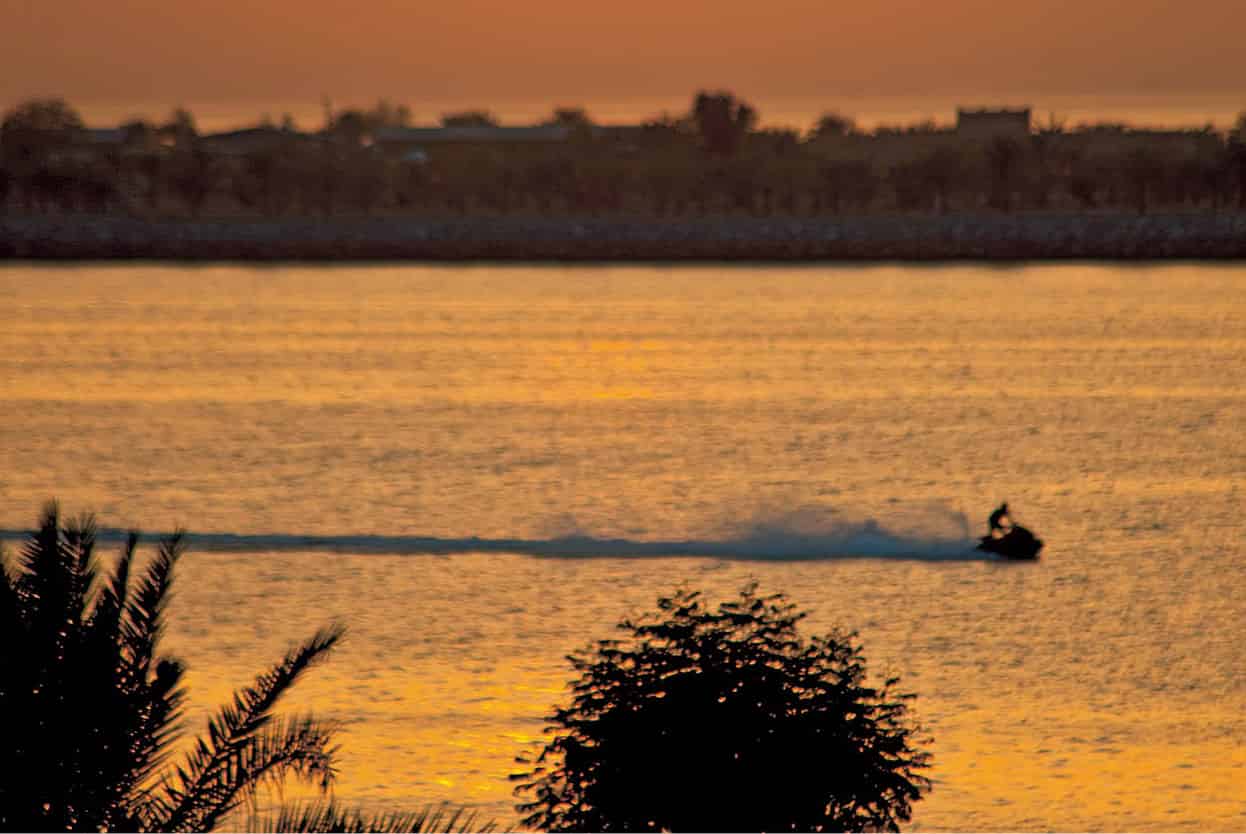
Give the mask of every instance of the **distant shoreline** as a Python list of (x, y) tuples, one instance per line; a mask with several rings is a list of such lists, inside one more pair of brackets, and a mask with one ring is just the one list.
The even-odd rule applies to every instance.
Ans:
[(109, 216), (0, 216), (0, 260), (341, 261), (725, 261), (841, 261), (1246, 259), (1246, 213), (1124, 214), (1015, 214), (881, 215), (847, 217), (729, 218), (654, 220), (585, 218), (468, 217), (436, 219), (394, 216), (324, 218), (156, 220)]

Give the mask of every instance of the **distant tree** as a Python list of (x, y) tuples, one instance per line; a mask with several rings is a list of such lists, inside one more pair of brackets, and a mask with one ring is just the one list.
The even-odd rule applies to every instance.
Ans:
[(818, 206), (822, 209), (838, 215), (846, 205), (854, 205), (859, 209), (864, 209), (873, 198), (874, 176), (868, 160), (848, 160), (846, 161), (829, 161), (821, 164), (818, 168), (817, 186)]
[(183, 108), (177, 108), (171, 114), (168, 120), (158, 128), (158, 134), (162, 143), (178, 151), (184, 152), (194, 149), (197, 144), (199, 133), (193, 115), (187, 110)]
[(419, 162), (407, 162), (399, 165), (398, 174), (392, 184), (397, 205), (401, 209), (412, 209), (426, 207), (434, 197), (434, 181), (425, 163)]
[(927, 177), (927, 172), (921, 160), (912, 159), (894, 163), (888, 172), (888, 180), (895, 197), (895, 207), (902, 211), (928, 212), (934, 209), (936, 200)]
[(1022, 149), (1018, 141), (1006, 136), (996, 136), (987, 144), (986, 153), (990, 178), (990, 189), (989, 202), (992, 207), (1004, 211), (1011, 211), (1017, 176), (1021, 161)]
[(1246, 211), (1246, 134), (1239, 128), (1238, 132), (1230, 138), (1225, 151), (1225, 166), (1228, 170), (1236, 186), (1239, 210)]
[(965, 166), (963, 156), (957, 149), (946, 147), (933, 150), (917, 161), (918, 174), (922, 182), (923, 189), (931, 196), (934, 208), (941, 213), (946, 213), (951, 207), (952, 195), (959, 190), (965, 178)]
[[(184, 664), (159, 652), (175, 569), (185, 544), (179, 534), (164, 540), (140, 571), (137, 534), (131, 533), (111, 571), (102, 572), (95, 556), (96, 526), (90, 517), (62, 526), (57, 505), (49, 504), (15, 564), (0, 556), (0, 756), (6, 771), (0, 782), (0, 830), (49, 831), (209, 831), (267, 789), (293, 776), (327, 790), (335, 780), (334, 726), (311, 715), (282, 719), (272, 713), (284, 694), (337, 644), (345, 631), (340, 625), (324, 628), (296, 647), (211, 716), (206, 736), (187, 747), (176, 767), (167, 763), (180, 738)], [(269, 816), (254, 817), (247, 830), (374, 831), (459, 830), (476, 826), (472, 816), (439, 812), (369, 816), (331, 803), (283, 806)]]
[(697, 125), (695, 119), (689, 114), (677, 115), (664, 111), (656, 115), (643, 120), (642, 127), (645, 132), (670, 139), (679, 136), (688, 137), (697, 135)]
[(1098, 122), (1087, 124), (1080, 124), (1077, 131), (1094, 134), (1101, 134), (1120, 135), (1128, 132), (1132, 129), (1127, 123), (1121, 122)]
[[(759, 214), (770, 209), (768, 202), (772, 195), (763, 192), (769, 179), (752, 161), (741, 160), (734, 163), (723, 165), (717, 172), (730, 209), (748, 214)], [(757, 204), (760, 196), (762, 200), (762, 205)]]
[(70, 133), (84, 129), (84, 125), (78, 113), (62, 99), (56, 98), (47, 99), (30, 99), (20, 103), (4, 115), (0, 128), (6, 131), (15, 130), (28, 130), (49, 133)]
[(443, 114), (440, 121), (444, 127), (496, 127), (500, 123), (490, 112), (483, 110), (468, 110)]
[(26, 150), (28, 146), (40, 147), (68, 144), (85, 127), (79, 114), (63, 100), (54, 99), (33, 99), (22, 102), (5, 114), (0, 124), (0, 137), (6, 152), (16, 149)]
[(746, 148), (754, 154), (760, 154), (770, 158), (792, 156), (800, 150), (800, 135), (797, 130), (789, 128), (768, 128), (751, 131), (746, 137)]
[(367, 113), (359, 110), (346, 110), (335, 114), (326, 132), (335, 140), (349, 147), (354, 148), (362, 147), (366, 142), (370, 141), (375, 128)]
[(347, 187), (347, 154), (331, 143), (325, 143), (318, 152), (300, 158), (299, 177), (300, 202), (305, 206), (317, 210), (325, 217), (332, 216), (337, 209), (339, 201)]
[(572, 138), (581, 142), (592, 139), (593, 135), (594, 123), (586, 110), (581, 107), (557, 107), (553, 112), (544, 122), (545, 125), (567, 128)]
[(41, 168), (46, 167), (57, 153), (76, 141), (85, 128), (79, 114), (63, 100), (53, 99), (32, 99), (22, 102), (5, 114), (0, 124), (0, 158), (17, 178), (28, 178)]
[(1047, 117), (1046, 123), (1038, 125), (1036, 134), (1051, 137), (1061, 136), (1067, 134), (1067, 119), (1058, 115), (1053, 111), (1049, 111)]
[(1138, 148), (1127, 153), (1121, 161), (1121, 172), (1123, 176), (1134, 207), (1139, 214), (1146, 214), (1150, 202), (1150, 198), (1163, 176), (1163, 168), (1161, 160), (1150, 149)]
[(1225, 174), (1224, 167), (1224, 155), (1222, 151), (1219, 155), (1211, 156), (1201, 154), (1174, 161), (1169, 179), (1170, 197), (1178, 204), (1188, 204), (1197, 207), (1206, 203), (1214, 210), (1219, 209), (1223, 190), (1222, 183)]
[(232, 194), (241, 205), (258, 210), (269, 215), (279, 214), (295, 199), (298, 170), (299, 149), (293, 146), (277, 146), (253, 151), (242, 158), (241, 167), (230, 180)]
[(1029, 137), (1029, 145), (1033, 162), (1033, 176), (1030, 180), (1030, 200), (1035, 208), (1047, 208), (1052, 196), (1052, 190), (1059, 175), (1058, 169), (1061, 156), (1059, 139), (1064, 127), (1058, 126), (1054, 115), (1049, 117), (1053, 124)]
[(385, 159), (376, 154), (364, 151), (354, 154), (349, 159), (346, 168), (350, 175), (346, 184), (348, 199), (353, 207), (365, 213), (370, 213), (380, 205), (385, 199), (391, 175)]
[[(792, 216), (796, 215), (801, 205), (801, 199), (807, 192), (808, 181), (812, 176), (813, 166), (809, 161), (796, 155), (794, 148), (784, 150), (781, 144), (762, 167), (761, 172), (766, 181), (766, 210), (770, 213)], [(797, 134), (793, 131), (791, 135), (794, 140)]]
[(811, 133), (811, 138), (815, 139), (827, 137), (836, 137), (848, 135), (856, 131), (856, 123), (851, 117), (833, 112), (829, 112), (822, 115), (818, 120)]
[(77, 179), (81, 167), (72, 152), (85, 131), (81, 117), (62, 99), (31, 99), (21, 103), (6, 113), (0, 124), (0, 162), (8, 171), (9, 188), (19, 196), (25, 211), (72, 210), (82, 195)]
[(581, 107), (557, 107), (546, 121), (547, 124), (565, 126), (575, 128), (588, 128), (593, 126), (593, 121), (585, 109)]
[(160, 206), (162, 192), (165, 188), (164, 176), (166, 165), (166, 161), (161, 154), (152, 152), (143, 154), (134, 159), (131, 164), (133, 168), (133, 175), (138, 182), (144, 196), (147, 208), (153, 212)]
[(935, 120), (927, 118), (910, 124), (892, 125), (879, 125), (874, 128), (873, 134), (877, 136), (900, 136), (923, 135), (938, 132), (939, 128)]
[(169, 160), (165, 170), (169, 185), (173, 193), (182, 200), (192, 216), (198, 217), (205, 204), (220, 182), (222, 172), (220, 162), (202, 148), (193, 147), (175, 153)]
[(620, 622), (625, 639), (604, 640), (569, 659), (580, 676), (572, 683), (572, 701), (549, 718), (555, 736), (535, 760), (521, 759), (530, 769), (515, 776), (518, 794), (533, 797), (518, 805), (526, 825), (549, 831), (621, 831), (896, 830), (931, 785), (922, 774), (930, 757), (915, 747), (921, 739), (909, 716), (910, 695), (896, 692), (897, 678), (872, 687), (865, 681), (865, 660), (851, 633), (801, 639), (796, 626), (803, 616), (782, 595), (762, 596), (750, 585), (735, 600), (710, 607), (694, 592), (681, 591), (659, 600), (657, 612)]
[(1236, 118), (1233, 126), (1230, 131), (1229, 136), (1230, 140), (1235, 139), (1240, 142), (1246, 142), (1246, 111), (1242, 111)]
[(411, 114), (407, 106), (394, 104), (385, 99), (380, 99), (372, 109), (350, 109), (336, 112), (328, 111), (325, 133), (337, 141), (350, 147), (361, 147), (371, 143), (378, 131), (388, 128), (405, 127), (410, 124)]
[(125, 122), (120, 126), (126, 147), (138, 151), (150, 150), (158, 141), (158, 129), (150, 122), (141, 118), (134, 118)]
[(650, 162), (645, 171), (644, 180), (650, 200), (650, 209), (656, 217), (662, 218), (680, 213), (683, 202), (680, 198), (680, 174), (684, 172), (679, 166), (667, 160), (663, 159)]
[(735, 153), (748, 133), (757, 125), (758, 114), (749, 104), (738, 100), (729, 92), (710, 92), (700, 91), (695, 97), (691, 115), (696, 125), (705, 151), (711, 155), (729, 156)]
[(816, 214), (826, 213), (839, 214), (847, 206), (863, 212), (874, 202), (879, 186), (879, 180), (869, 159), (834, 160), (818, 163), (810, 179), (813, 196), (813, 208)]
[(396, 127), (407, 127), (411, 121), (411, 110), (406, 104), (394, 104), (387, 99), (380, 99), (369, 113), (372, 122), (375, 128)]
[(1081, 159), (1073, 160), (1068, 181), (1068, 187), (1069, 195), (1076, 201), (1082, 210), (1092, 210), (1099, 207), (1099, 195), (1103, 183), (1107, 178), (1096, 161)]

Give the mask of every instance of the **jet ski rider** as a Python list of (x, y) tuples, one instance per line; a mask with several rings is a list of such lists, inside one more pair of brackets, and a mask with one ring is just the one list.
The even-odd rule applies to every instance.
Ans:
[(1005, 501), (989, 515), (990, 536), (995, 537), (1001, 537), (1006, 535), (1012, 528), (1012, 521), (1009, 515), (1008, 505)]

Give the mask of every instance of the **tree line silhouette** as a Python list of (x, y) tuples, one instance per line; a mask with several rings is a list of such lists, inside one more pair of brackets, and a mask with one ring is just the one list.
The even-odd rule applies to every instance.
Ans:
[[(320, 629), (211, 714), (205, 736), (180, 746), (185, 664), (159, 650), (176, 567), (185, 549), (181, 534), (170, 536), (146, 560), (138, 555), (139, 536), (132, 532), (107, 571), (96, 556), (96, 524), (90, 516), (64, 522), (55, 503), (48, 504), (16, 560), (0, 554), (0, 753), (7, 770), (0, 784), (0, 831), (206, 831), (240, 824), (250, 831), (489, 831), (471, 814), (445, 807), (375, 816), (337, 803), (328, 792), (336, 779), (336, 722), (308, 714), (282, 718), (273, 711), (286, 692), (341, 641), (346, 629), (336, 624)], [(520, 756), (528, 770), (515, 776), (524, 824), (542, 830), (897, 830), (932, 784), (924, 775), (930, 758), (897, 679), (868, 683), (865, 660), (851, 633), (804, 638), (796, 628), (803, 615), (780, 594), (762, 595), (750, 584), (734, 599), (712, 606), (691, 590), (659, 598), (657, 611), (621, 621), (622, 639), (604, 640), (569, 658), (577, 672), (571, 703), (549, 718), (554, 736), (536, 757)], [(291, 776), (319, 787), (321, 800), (284, 802), (280, 786)]]
[(177, 110), (163, 123), (134, 120), (113, 131), (89, 131), (73, 108), (57, 98), (26, 101), (8, 112), (0, 125), (0, 211), (29, 214), (112, 213), (145, 217), (210, 216), (330, 216), (348, 214), (678, 218), (723, 216), (808, 217), (892, 212), (1246, 210), (1246, 117), (1231, 131), (1138, 132), (1121, 125), (1094, 125), (1071, 130), (1056, 123), (1021, 134), (962, 139), (929, 123), (859, 132), (849, 118), (829, 112), (809, 131), (758, 128), (758, 111), (728, 92), (699, 92), (685, 115), (659, 117), (636, 126), (597, 126), (581, 108), (560, 108), (545, 124), (566, 129), (557, 141), (509, 141), (488, 135), (499, 123), (483, 109), (445, 115), (442, 126), (464, 133), (459, 141), (394, 141), (410, 123), (409, 110), (383, 102), (368, 110), (327, 111), (322, 130), (300, 133), (289, 118), (225, 135), (202, 135), (189, 111)]

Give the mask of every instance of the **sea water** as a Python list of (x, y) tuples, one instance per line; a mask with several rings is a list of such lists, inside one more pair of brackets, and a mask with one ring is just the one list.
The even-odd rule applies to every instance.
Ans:
[[(209, 709), (330, 618), (349, 625), (348, 640), (292, 692), (288, 706), (344, 721), (338, 797), (380, 811), (447, 801), (475, 807), (506, 828), (517, 822), (508, 774), (542, 741), (543, 716), (567, 697), (568, 653), (613, 634), (612, 624), (681, 585), (724, 599), (752, 580), (808, 610), (807, 631), (857, 630), (873, 673), (899, 675), (931, 740), (933, 789), (913, 818), (914, 829), (1246, 829), (1246, 491), (1246, 269), (1235, 265), (663, 266), (37, 266), (0, 266), (0, 527), (17, 535), (53, 496), (70, 515), (92, 510), (105, 527), (192, 531), (195, 545), (180, 567), (165, 648), (190, 664), (189, 729), (200, 730)], [(999, 564), (970, 549), (990, 510), (1002, 500), (1048, 544), (1039, 564)]]

